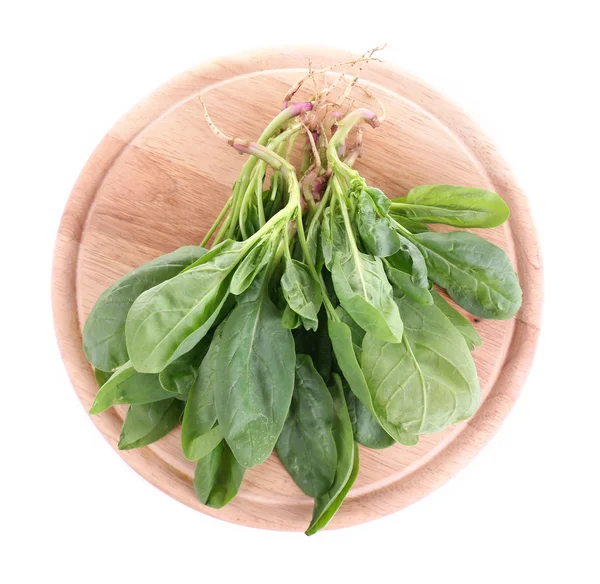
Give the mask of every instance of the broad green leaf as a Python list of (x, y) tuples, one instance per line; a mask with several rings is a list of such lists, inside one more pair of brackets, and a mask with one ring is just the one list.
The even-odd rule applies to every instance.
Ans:
[(365, 333), (365, 332), (350, 316), (340, 305), (334, 310), (343, 323), (344, 323), (350, 328), (353, 348), (358, 362), (360, 362), (360, 357), (362, 349), (362, 343)]
[(194, 348), (166, 366), (159, 374), (159, 380), (163, 388), (181, 399), (187, 400), (191, 389), (196, 382), (200, 365), (209, 348), (209, 340), (205, 336)]
[(126, 450), (146, 446), (157, 441), (166, 435), (178, 424), (184, 404), (179, 400), (172, 398), (148, 404), (132, 405), (130, 406), (124, 421), (118, 446), (119, 450)]
[(224, 436), (238, 461), (245, 467), (252, 467), (264, 461), (272, 452), (288, 412), (293, 391), (295, 358), (293, 338), (291, 332), (281, 326), (281, 313), (264, 292), (257, 299), (240, 304), (233, 310), (226, 322), (217, 359), (217, 372), (215, 391), (215, 401), (218, 420)]
[(327, 386), (315, 368), (309, 356), (298, 354), (296, 359), (295, 386), (288, 415), (276, 445), (277, 454), (290, 475), (301, 490), (309, 496), (316, 497), (325, 493), (332, 485), (336, 471), (337, 456), (335, 443), (332, 432), (334, 415), (333, 402)]
[(465, 341), (462, 336), (435, 305), (428, 306), (417, 304), (405, 298), (397, 301), (405, 324), (404, 336), (401, 343), (385, 343), (367, 334), (363, 341), (361, 367), (370, 391), (376, 416), (385, 423), (385, 429), (394, 428), (398, 431), (415, 435), (437, 432), (472, 415), (479, 403), (479, 384), (476, 369)]
[(464, 338), (470, 351), (473, 351), (475, 347), (480, 346), (482, 342), (481, 338), (472, 324), (459, 312), (455, 309), (436, 291), (432, 290), (431, 292), (434, 304), (439, 308), (461, 334)]
[(401, 342), (403, 326), (398, 309), (393, 299), (393, 290), (387, 279), (381, 259), (355, 251), (343, 257), (340, 253), (335, 255), (332, 268), (332, 277), (335, 291), (341, 305), (348, 313), (363, 329), (379, 339), (391, 342)]
[(188, 269), (171, 279), (145, 292), (135, 301), (128, 314), (125, 328), (129, 355), (136, 369), (141, 372), (156, 373), (162, 370), (170, 363), (193, 348), (204, 336), (212, 326), (227, 297), (231, 272), (237, 263), (244, 248), (244, 243), (227, 240), (206, 254), (195, 267)]
[(355, 382), (359, 392), (363, 392), (367, 405), (360, 400), (351, 389), (346, 378), (342, 378), (345, 398), (353, 428), (354, 438), (356, 442), (370, 448), (385, 448), (396, 442), (382, 427), (372, 412), (372, 406), (369, 391), (359, 366), (362, 350), (362, 344), (365, 333), (350, 317), (341, 307), (337, 307), (336, 311), (341, 321), (350, 328), (354, 353), (356, 357), (355, 361), (350, 360), (350, 365), (346, 364), (349, 359), (344, 359), (346, 368), (354, 371), (353, 378), (359, 377)]
[(239, 295), (246, 291), (252, 282), (261, 271), (266, 268), (273, 254), (274, 247), (270, 240), (264, 240), (256, 244), (240, 263), (234, 273), (231, 281), (230, 290), (232, 294)]
[(391, 202), (389, 198), (379, 189), (371, 187), (367, 187), (364, 191), (371, 199), (377, 208), (381, 215), (387, 215), (390, 210), (391, 206)]
[(312, 535), (326, 526), (338, 510), (351, 487), (358, 473), (359, 462), (358, 457), (358, 448), (354, 442), (352, 427), (345, 401), (340, 378), (334, 374), (334, 383), (331, 389), (334, 407), (333, 432), (337, 455), (337, 461), (333, 483), (327, 492), (315, 498), (312, 520), (306, 532), (307, 535)]
[(281, 289), (289, 307), (301, 317), (303, 325), (307, 329), (317, 330), (319, 324), (318, 317), (322, 302), (322, 297), (320, 285), (313, 277), (307, 265), (296, 260), (291, 260), (287, 259), (285, 266), (285, 270), (281, 279)]
[(400, 249), (396, 254), (386, 259), (387, 263), (399, 270), (407, 272), (411, 274), (411, 279), (414, 285), (421, 288), (427, 288), (429, 285), (428, 278), (427, 265), (424, 257), (418, 246), (404, 236), (400, 235), (402, 241)]
[(424, 224), (408, 218), (402, 215), (397, 214), (391, 211), (389, 216), (396, 222), (409, 231), (414, 234), (417, 233), (429, 232), (431, 230)]
[(399, 296), (405, 294), (413, 300), (422, 304), (432, 304), (433, 300), (429, 288), (429, 283), (425, 277), (425, 282), (415, 283), (413, 277), (413, 262), (404, 254), (400, 252), (391, 257), (383, 260), (385, 271), (389, 281), (395, 289), (395, 296)]
[(196, 383), (192, 386), (184, 412), (181, 435), (183, 453), (188, 460), (197, 460), (212, 450), (222, 439), (222, 433), (219, 426), (215, 426), (217, 419), (214, 394), (216, 385), (217, 367), (217, 357), (222, 345), (222, 335), (226, 320), (215, 331), (209, 348), (199, 368)]
[(359, 399), (354, 394), (346, 384), (344, 390), (345, 397), (350, 419), (352, 424), (354, 440), (365, 447), (376, 449), (381, 449), (386, 448), (394, 444), (395, 440), (384, 430), (375, 417)]
[(421, 233), (413, 236), (427, 263), (429, 278), (436, 284), (445, 289), (453, 300), (467, 311), (482, 318), (499, 319), (508, 319), (515, 315), (521, 306), (522, 295), (518, 280), (511, 263), (503, 250), (482, 238), (470, 233), (457, 231), (449, 233)]
[(333, 260), (333, 245), (330, 220), (331, 216), (331, 207), (327, 207), (324, 211), (320, 231), (320, 243), (321, 253), (323, 257), (323, 262), (330, 270)]
[(157, 375), (137, 373), (129, 361), (116, 370), (100, 389), (93, 403), (89, 413), (98, 414), (115, 405), (127, 404), (136, 405), (151, 403), (173, 397), (173, 395), (163, 389)]
[(99, 388), (106, 383), (111, 376), (112, 376), (113, 372), (109, 372), (100, 370), (101, 369), (94, 368), (94, 376)]
[(310, 356), (315, 367), (323, 379), (328, 383), (331, 375), (333, 356), (333, 352), (327, 329), (327, 318), (325, 312), (322, 310), (319, 320), (320, 323), (317, 331), (307, 331), (303, 329), (298, 331), (294, 338), (295, 346), (297, 354), (305, 354)]
[(288, 304), (285, 304), (285, 308), (283, 310), (281, 323), (284, 328), (291, 330), (297, 329), (302, 324), (302, 320), (299, 314), (293, 311)]
[(230, 449), (225, 442), (220, 442), (213, 450), (197, 462), (194, 480), (194, 487), (198, 500), (204, 505), (215, 508), (221, 508), (234, 498), (238, 491), (244, 476), (245, 468), (238, 463)]
[(367, 252), (375, 256), (382, 257), (387, 257), (396, 253), (400, 248), (402, 244), (401, 236), (395, 231), (390, 220), (387, 215), (377, 216), (377, 210), (374, 202), (365, 192), (361, 192), (358, 196), (357, 201), (357, 212), (355, 222), (362, 241)]
[(317, 273), (320, 273), (324, 264), (324, 259), (320, 244), (321, 238), (321, 219), (319, 219), (311, 224), (306, 237), (308, 250), (314, 266), (315, 266)]
[(342, 214), (335, 211), (336, 206), (332, 204), (332, 206), (326, 208), (324, 212), (321, 227), (321, 248), (326, 268), (331, 271), (333, 263), (334, 255), (339, 254), (345, 255), (350, 252)]
[(358, 399), (364, 403), (370, 411), (374, 411), (370, 391), (356, 356), (351, 328), (344, 322), (328, 321), (328, 330), (338, 365), (344, 377), (348, 383), (351, 389)]
[(202, 247), (187, 246), (157, 258), (135, 269), (118, 280), (101, 294), (86, 321), (83, 332), (83, 348), (87, 359), (94, 367), (104, 371), (112, 371), (129, 361), (126, 343), (125, 330), (126, 317), (132, 304), (142, 293), (175, 276), (187, 266), (208, 252)]
[(466, 187), (447, 185), (424, 185), (412, 189), (405, 198), (394, 199), (392, 203), (392, 209), (396, 212), (424, 223), (439, 223), (464, 228), (482, 228), (495, 227), (505, 222), (509, 216), (509, 208), (500, 196), (488, 190)]
[(389, 424), (375, 412), (370, 390), (356, 355), (363, 350), (355, 351), (355, 345), (360, 338), (346, 322), (329, 321), (328, 330), (339, 368), (353, 393), (363, 404), (369, 412), (373, 414), (384, 429), (396, 441), (406, 445), (415, 445), (419, 438), (413, 434), (394, 427)]

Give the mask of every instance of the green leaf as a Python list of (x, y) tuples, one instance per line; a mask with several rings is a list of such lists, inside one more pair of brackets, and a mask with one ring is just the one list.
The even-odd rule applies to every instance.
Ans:
[(367, 187), (364, 191), (371, 199), (377, 208), (380, 215), (387, 215), (390, 210), (391, 206), (391, 202), (389, 198), (379, 189), (371, 187)]
[(183, 454), (189, 460), (197, 460), (212, 450), (223, 438), (220, 427), (215, 425), (217, 421), (217, 415), (215, 405), (215, 393), (217, 370), (217, 358), (222, 346), (222, 336), (226, 320), (215, 331), (209, 348), (199, 368), (197, 379), (190, 392), (183, 416), (181, 436)]
[(330, 206), (325, 209), (321, 225), (321, 248), (326, 268), (331, 271), (334, 257), (334, 253), (344, 255), (350, 252), (345, 230), (343, 219), (339, 214), (334, 212), (335, 206)]
[(322, 310), (319, 320), (320, 324), (316, 331), (298, 330), (294, 339), (297, 354), (305, 354), (311, 357), (313, 363), (322, 378), (328, 383), (331, 375), (333, 356), (332, 348), (327, 329), (327, 319), (326, 314)]
[(94, 376), (99, 388), (106, 383), (111, 376), (112, 376), (113, 372), (109, 372), (100, 370), (101, 369), (94, 368)]
[(294, 383), (295, 352), (292, 333), (281, 326), (281, 313), (264, 291), (257, 299), (238, 305), (229, 316), (224, 327), (220, 350), (217, 356), (217, 371), (215, 401), (218, 420), (226, 440), (240, 464), (246, 467), (252, 467), (264, 461), (272, 451), (282, 428), (289, 409)]
[(289, 330), (293, 330), (298, 328), (302, 324), (302, 320), (299, 314), (293, 311), (288, 304), (285, 304), (285, 308), (283, 310), (281, 323), (283, 327)]
[(276, 445), (277, 454), (290, 475), (301, 490), (309, 496), (316, 497), (325, 493), (332, 485), (336, 471), (337, 455), (332, 431), (334, 414), (333, 401), (325, 383), (315, 368), (309, 356), (298, 354), (296, 359), (295, 386), (288, 415)]
[(354, 438), (356, 442), (370, 448), (382, 449), (392, 445), (395, 441), (382, 427), (372, 411), (372, 403), (369, 390), (359, 365), (362, 351), (362, 344), (365, 333), (350, 317), (341, 307), (337, 307), (336, 312), (341, 321), (348, 326), (351, 332), (352, 344), (356, 359), (347, 358), (343, 359), (346, 370), (349, 370), (349, 374), (352, 378), (359, 394), (363, 395), (367, 405), (361, 401), (351, 389), (345, 376), (342, 380), (346, 402), (353, 429)]
[(405, 298), (397, 301), (405, 324), (403, 342), (394, 344), (382, 342), (368, 334), (364, 337), (361, 366), (370, 391), (376, 416), (385, 423), (385, 429), (394, 428), (398, 431), (414, 435), (438, 432), (450, 425), (467, 418), (475, 411), (479, 401), (479, 384), (476, 369), (465, 341), (462, 336), (435, 305), (428, 306), (420, 305)]
[(384, 430), (375, 417), (359, 399), (354, 394), (346, 384), (344, 384), (344, 393), (349, 414), (353, 430), (354, 440), (365, 447), (376, 449), (384, 449), (394, 444), (395, 440)]
[(144, 374), (136, 372), (131, 363), (128, 362), (116, 370), (100, 389), (90, 409), (90, 414), (98, 414), (115, 405), (126, 404), (137, 405), (150, 403), (173, 397), (170, 393), (164, 390), (159, 382), (158, 375)]
[(193, 348), (204, 336), (212, 326), (228, 295), (230, 274), (237, 263), (244, 248), (244, 243), (227, 240), (206, 254), (193, 268), (189, 268), (173, 278), (145, 292), (135, 301), (128, 314), (125, 328), (129, 355), (136, 369), (141, 372), (157, 373), (173, 361)]
[(126, 343), (125, 332), (126, 317), (132, 304), (142, 293), (175, 276), (187, 266), (205, 254), (207, 250), (201, 247), (187, 246), (157, 258), (135, 269), (118, 280), (101, 294), (86, 321), (83, 332), (83, 348), (87, 359), (95, 368), (105, 371), (112, 371), (129, 361)]
[(427, 265), (424, 257), (418, 246), (402, 235), (400, 235), (402, 241), (400, 249), (398, 252), (389, 258), (386, 258), (387, 263), (399, 270), (406, 271), (411, 274), (411, 279), (414, 285), (421, 288), (427, 288), (429, 285), (428, 278)]
[(194, 487), (198, 500), (204, 505), (214, 508), (221, 508), (234, 498), (238, 492), (246, 470), (237, 461), (226, 443), (220, 442), (212, 451), (197, 462), (194, 480)]
[(191, 389), (196, 382), (200, 365), (208, 350), (210, 340), (205, 337), (194, 348), (166, 366), (159, 374), (159, 380), (162, 387), (181, 399), (187, 400)]
[(119, 450), (126, 450), (146, 446), (157, 441), (166, 435), (178, 424), (184, 404), (179, 400), (172, 398), (152, 403), (130, 406), (124, 421), (118, 446)]
[(436, 291), (432, 290), (431, 292), (434, 304), (439, 308), (461, 334), (465, 340), (470, 351), (473, 351), (475, 347), (480, 346), (482, 342), (481, 338), (472, 324), (459, 312), (455, 309)]
[(312, 275), (307, 265), (296, 260), (286, 259), (285, 270), (281, 279), (281, 289), (289, 307), (301, 317), (303, 325), (307, 329), (317, 330), (318, 326), (318, 316), (322, 301), (321, 289), (319, 284)]
[[(385, 271), (389, 281), (396, 290), (394, 295), (399, 296), (405, 294), (415, 301), (422, 304), (432, 304), (433, 300), (429, 288), (429, 283), (427, 279), (426, 265), (421, 254), (421, 261), (425, 270), (425, 277), (424, 281), (421, 279), (419, 271), (422, 266), (418, 263), (415, 265), (410, 257), (401, 252), (399, 252), (392, 257), (383, 259)], [(417, 270), (417, 284), (412, 273)]]
[(515, 315), (521, 306), (522, 295), (518, 280), (511, 263), (503, 250), (482, 238), (470, 233), (457, 231), (449, 233), (424, 233), (413, 236), (427, 263), (429, 278), (435, 283), (446, 290), (452, 299), (467, 311), (482, 318), (499, 319), (508, 319)]
[(317, 273), (320, 273), (324, 264), (324, 259), (320, 244), (321, 236), (321, 219), (319, 219), (310, 225), (306, 239), (308, 250), (314, 266), (315, 266)]
[(450, 185), (424, 185), (412, 189), (405, 198), (393, 199), (392, 210), (424, 223), (439, 223), (464, 228), (480, 228), (495, 227), (505, 222), (509, 216), (509, 208), (500, 196), (488, 190)]
[(429, 232), (430, 230), (427, 226), (414, 220), (408, 218), (402, 215), (397, 214), (392, 211), (391, 210), (390, 215), (394, 221), (399, 224), (413, 234), (418, 233)]
[(338, 510), (355, 480), (359, 470), (358, 447), (354, 444), (352, 427), (345, 401), (340, 378), (334, 374), (334, 383), (331, 389), (334, 408), (333, 431), (337, 455), (337, 461), (333, 483), (327, 492), (316, 498), (311, 522), (306, 532), (307, 535), (312, 535), (326, 526)]
[(377, 338), (391, 342), (397, 342), (401, 340), (403, 327), (398, 309), (393, 299), (393, 290), (387, 279), (381, 259), (364, 254), (356, 251), (344, 256), (336, 254), (334, 259), (331, 273), (336, 294), (341, 305), (356, 322), (365, 330)]
[(235, 272), (232, 278), (230, 288), (231, 293), (235, 295), (239, 295), (246, 291), (252, 282), (261, 271), (266, 268), (273, 254), (274, 247), (270, 240), (263, 240), (256, 244), (253, 248), (240, 263)]
[(350, 326), (344, 322), (329, 321), (328, 330), (339, 368), (353, 393), (377, 419), (386, 432), (398, 442), (407, 445), (413, 445), (417, 443), (417, 436), (387, 424), (375, 411), (370, 390), (356, 355), (354, 345), (357, 339), (353, 337)]
[(360, 357), (362, 350), (362, 343), (365, 333), (365, 332), (350, 316), (340, 305), (334, 310), (343, 323), (344, 323), (350, 328), (353, 348), (358, 361), (360, 362)]
[(377, 210), (374, 202), (365, 192), (361, 192), (358, 196), (357, 200), (358, 204), (355, 222), (362, 241), (367, 252), (375, 256), (382, 257), (387, 257), (396, 253), (400, 248), (402, 244), (401, 236), (395, 231), (390, 220), (387, 215), (377, 216)]

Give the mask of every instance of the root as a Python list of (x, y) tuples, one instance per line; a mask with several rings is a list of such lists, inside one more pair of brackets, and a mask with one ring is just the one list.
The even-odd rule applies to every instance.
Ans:
[(204, 110), (204, 116), (207, 123), (209, 127), (215, 135), (216, 137), (234, 147), (234, 138), (227, 135), (218, 128), (214, 123), (209, 115), (207, 106), (200, 94), (199, 98)]
[(304, 75), (295, 82), (285, 95), (282, 109), (286, 108), (293, 97), (300, 89), (306, 80), (310, 78), (314, 78), (315, 75), (323, 74), (334, 69), (341, 67), (349, 66), (351, 67), (359, 63), (371, 61), (382, 61), (375, 57), (364, 57), (369, 51), (358, 58), (354, 60), (336, 63), (317, 70), (312, 70), (309, 63), (309, 72)]
[(319, 152), (314, 138), (313, 133), (310, 128), (303, 124), (303, 126), (307, 134), (308, 139), (312, 152), (314, 160), (313, 167), (314, 165), (314, 174), (318, 175), (321, 169), (321, 161)]

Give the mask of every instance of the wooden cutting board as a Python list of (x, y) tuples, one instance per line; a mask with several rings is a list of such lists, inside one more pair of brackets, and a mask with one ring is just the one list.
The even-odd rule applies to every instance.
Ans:
[[(166, 83), (119, 120), (97, 147), (82, 172), (68, 200), (57, 238), (53, 271), (53, 306), (57, 340), (73, 386), (87, 412), (97, 391), (92, 369), (83, 356), (81, 334), (83, 323), (100, 293), (124, 273), (179, 246), (199, 243), (226, 200), (244, 159), (212, 135), (204, 120), (198, 96), (201, 91), (216, 124), (230, 135), (255, 139), (278, 111), (285, 91), (306, 69), (310, 57), (315, 68), (351, 58), (341, 51), (302, 48), (261, 51), (218, 60), (195, 68)], [(504, 226), (478, 232), (505, 250), (513, 262), (523, 289), (523, 308), (511, 321), (481, 321), (470, 316), (484, 342), (474, 353), (482, 389), (481, 405), (473, 418), (433, 436), (423, 437), (414, 448), (397, 445), (382, 451), (361, 448), (360, 475), (330, 526), (336, 528), (351, 526), (395, 512), (416, 501), (447, 481), (480, 450), (496, 431), (519, 395), (532, 361), (539, 330), (542, 295), (542, 266), (538, 242), (526, 199), (509, 170), (487, 137), (458, 109), (426, 85), (389, 64), (369, 64), (360, 77), (388, 108), (388, 118), (378, 130), (365, 129), (363, 158), (356, 165), (367, 181), (392, 196), (404, 195), (411, 187), (422, 184), (445, 183), (487, 188), (501, 194), (511, 209), (511, 218)], [(159, 489), (192, 508), (230, 522), (276, 530), (304, 530), (309, 522), (313, 503), (296, 487), (274, 454), (262, 465), (248, 471), (238, 496), (222, 511), (204, 507), (196, 499), (192, 484), (194, 465), (182, 457), (179, 427), (160, 442), (138, 450), (119, 452), (129, 465)], [(111, 445), (116, 449), (125, 408), (112, 409), (91, 419)], [(357, 106), (364, 97), (357, 94)]]

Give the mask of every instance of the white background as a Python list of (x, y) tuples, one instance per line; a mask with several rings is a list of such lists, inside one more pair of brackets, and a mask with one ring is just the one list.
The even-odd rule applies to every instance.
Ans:
[[(2, 269), (0, 333), (2, 362), (0, 520), (0, 580), (8, 584), (26, 582), (135, 583), (215, 581), (306, 582), (396, 581), (401, 582), (600, 582), (598, 563), (600, 401), (597, 280), (599, 247), (599, 43), (593, 2), (412, 2), (409, 9), (401, 2), (298, 2), (245, 2), (237, 9), (232, 2), (103, 2), (15, 2), (3, 5), (0, 17), (0, 146)], [(358, 527), (311, 537), (247, 529), (210, 519), (168, 498), (136, 474), (109, 447), (84, 412), (71, 387), (55, 344), (50, 307), (50, 272), (55, 233), (71, 188), (91, 151), (114, 122), (148, 92), (177, 73), (215, 56), (280, 43), (316, 43), (361, 51), (384, 41), (390, 43), (384, 56), (432, 85), (466, 110), (496, 142), (529, 197), (542, 244), (545, 266), (545, 303), (543, 329), (536, 360), (521, 398), (497, 436), (457, 477), (423, 501), (395, 515)]]

